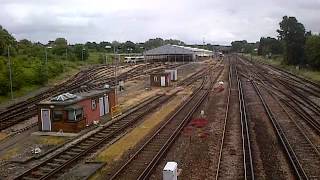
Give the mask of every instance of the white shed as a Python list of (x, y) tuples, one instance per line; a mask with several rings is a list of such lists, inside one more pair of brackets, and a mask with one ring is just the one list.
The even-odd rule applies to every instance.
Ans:
[(170, 74), (171, 80), (173, 81), (177, 81), (178, 77), (177, 79), (177, 69), (172, 69), (170, 70), (165, 70), (165, 72), (169, 72)]
[(167, 162), (167, 163), (164, 168), (163, 171), (163, 180), (177, 180), (178, 172), (178, 168), (177, 170), (178, 166), (177, 168), (178, 164), (175, 162)]

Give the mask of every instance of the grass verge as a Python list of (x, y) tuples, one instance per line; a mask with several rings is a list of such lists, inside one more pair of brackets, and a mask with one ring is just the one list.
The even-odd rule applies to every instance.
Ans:
[[(317, 83), (320, 83), (320, 71), (318, 71), (306, 68), (301, 68), (297, 69), (296, 66), (290, 65), (286, 65), (282, 63), (282, 56), (277, 56), (273, 58), (269, 59), (265, 58), (261, 56), (252, 56), (252, 60), (263, 62), (271, 65), (277, 67), (281, 68), (292, 73), (305, 78), (309, 80), (313, 81)], [(251, 56), (247, 54), (248, 55), (243, 55), (246, 57), (251, 60)]]

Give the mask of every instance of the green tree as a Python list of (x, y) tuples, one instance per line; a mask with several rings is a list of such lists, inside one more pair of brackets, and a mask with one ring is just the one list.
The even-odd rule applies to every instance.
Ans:
[(144, 46), (145, 50), (153, 49), (154, 48), (164, 45), (164, 40), (161, 38), (157, 38), (153, 39), (150, 39), (144, 43)]
[(304, 64), (304, 55), (305, 33), (305, 29), (303, 24), (299, 23), (295, 17), (290, 17), (284, 16), (282, 21), (279, 23), (280, 27), (277, 31), (279, 35), (280, 41), (281, 39), (284, 45), (284, 62), (287, 64), (297, 65), (298, 64)]
[(53, 54), (61, 56), (65, 55), (66, 51), (66, 50), (68, 47), (67, 40), (64, 38), (58, 38), (54, 41), (52, 49)]
[(15, 55), (16, 49), (15, 51), (16, 47), (16, 41), (14, 37), (5, 29), (0, 25), (0, 55), (7, 55), (7, 49), (9, 45), (11, 50), (11, 55)]
[(282, 46), (280, 41), (274, 38), (268, 37), (267, 38), (261, 37), (260, 40), (258, 50), (258, 55), (265, 55), (270, 53), (275, 54), (281, 54), (282, 52)]
[(307, 59), (307, 63), (313, 68), (320, 69), (320, 35), (309, 35), (311, 36), (307, 36), (305, 47), (305, 51)]
[(257, 44), (255, 43), (249, 43), (245, 40), (241, 40), (243, 41), (234, 41), (230, 44), (232, 45), (231, 47), (231, 51), (235, 52), (250, 53), (254, 52), (254, 49), (257, 48)]
[(73, 53), (74, 53), (78, 60), (82, 60), (82, 57), (84, 61), (88, 59), (89, 55), (89, 51), (88, 53), (89, 50), (85, 48), (86, 47), (82, 44), (76, 44), (73, 49)]
[(9, 75), (8, 71), (7, 60), (3, 57), (0, 56), (0, 95), (6, 95), (9, 91)]

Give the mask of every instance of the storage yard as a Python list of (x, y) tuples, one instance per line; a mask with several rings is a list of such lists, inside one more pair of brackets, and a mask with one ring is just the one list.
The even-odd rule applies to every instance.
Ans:
[(0, 179), (156, 179), (162, 179), (165, 174), (164, 168), (175, 168), (179, 179), (320, 179), (320, 85), (269, 65), (252, 61), (238, 54), (227, 54), (223, 56), (217, 56), (211, 51), (172, 45), (166, 45), (144, 52), (144, 61), (121, 63), (117, 65), (97, 65), (83, 70), (64, 82), (23, 101), (10, 106), (0, 112)]

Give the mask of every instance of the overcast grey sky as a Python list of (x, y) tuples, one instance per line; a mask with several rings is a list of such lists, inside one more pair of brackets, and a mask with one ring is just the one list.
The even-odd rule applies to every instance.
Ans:
[(92, 0), (88, 1), (84, 0), (0, 0), (0, 24), (9, 31), (18, 39), (26, 38), (35, 41), (39, 41), (45, 43), (49, 40), (53, 40), (58, 37), (64, 37), (71, 43), (91, 41), (111, 41), (115, 40), (122, 41), (130, 40), (136, 42), (142, 42), (150, 38), (158, 37), (179, 39), (188, 43), (201, 43), (204, 37), (206, 43), (207, 42), (218, 44), (228, 44), (234, 40), (241, 40), (245, 39), (251, 42), (258, 41), (261, 36), (276, 36), (276, 30), (283, 15), (294, 16), (305, 25), (306, 29), (315, 32), (320, 32), (320, 0), (210, 0), (103, 0)]

